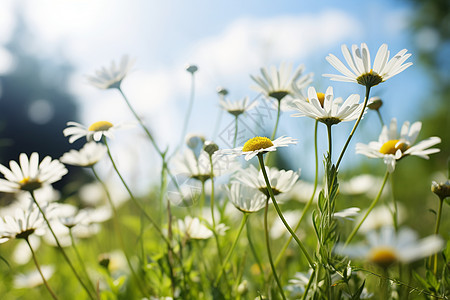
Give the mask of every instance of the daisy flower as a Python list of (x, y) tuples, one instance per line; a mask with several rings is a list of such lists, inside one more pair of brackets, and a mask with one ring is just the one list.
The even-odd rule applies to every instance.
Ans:
[(189, 216), (185, 216), (184, 220), (178, 220), (178, 226), (181, 233), (192, 239), (207, 239), (213, 236), (213, 232), (200, 222), (200, 219), (199, 219), (195, 217), (193, 218)]
[(330, 53), (326, 58), (326, 59), (334, 68), (344, 75), (326, 74), (322, 75), (328, 77), (332, 80), (338, 81), (353, 82), (369, 87), (374, 86), (398, 74), (413, 64), (411, 62), (403, 63), (412, 55), (407, 53), (406, 49), (399, 51), (395, 56), (390, 59), (389, 58), (390, 53), (386, 44), (382, 44), (378, 50), (372, 67), (371, 65), (370, 53), (366, 44), (362, 43), (360, 48), (356, 45), (352, 45), (352, 49), (351, 53), (346, 45), (342, 45), (341, 49), (344, 57), (350, 69), (345, 66), (337, 57)]
[[(14, 277), (14, 286), (16, 289), (27, 288), (32, 288), (40, 285), (43, 284), (43, 280), (38, 270), (34, 270), (27, 273), (23, 273), (19, 274)], [(55, 269), (53, 266), (49, 265), (43, 265), (45, 266), (41, 266), (41, 271), (43, 275), (47, 280), (51, 278), (54, 273)]]
[(266, 201), (266, 197), (263, 193), (258, 193), (256, 189), (240, 183), (238, 182), (233, 182), (230, 187), (226, 186), (225, 188), (229, 199), (237, 209), (245, 213), (249, 213), (256, 212), (264, 208)]
[(73, 149), (66, 153), (64, 153), (60, 160), (63, 163), (76, 166), (89, 167), (94, 165), (103, 158), (107, 151), (107, 147), (101, 143), (97, 143), (92, 141), (87, 143), (79, 150), (73, 150)]
[(244, 99), (238, 101), (234, 101), (234, 102), (224, 99), (220, 99), (220, 105), (222, 109), (223, 109), (232, 115), (236, 117), (242, 114), (247, 111), (252, 109), (258, 105), (259, 104), (255, 101), (249, 103), (249, 97), (245, 97)]
[(330, 85), (327, 89), (325, 94), (321, 93), (317, 93), (314, 87), (308, 87), (308, 99), (304, 100), (302, 99), (293, 101), (293, 109), (300, 113), (293, 114), (292, 117), (301, 117), (306, 116), (317, 120), (328, 125), (333, 125), (342, 122), (351, 121), (358, 118), (363, 108), (363, 103), (359, 103), (360, 96), (356, 94), (350, 95), (342, 104), (342, 98), (334, 98), (333, 89)]
[(407, 228), (403, 228), (396, 232), (394, 228), (390, 226), (386, 226), (377, 231), (370, 231), (366, 237), (367, 243), (363, 243), (355, 245), (349, 245), (345, 247), (341, 244), (338, 244), (335, 249), (336, 253), (347, 256), (351, 258), (358, 258), (375, 264), (381, 267), (386, 268), (395, 263), (409, 263), (431, 255), (441, 250), (444, 245), (444, 241), (437, 235), (430, 236), (419, 240), (417, 234), (413, 231)]
[(387, 165), (388, 171), (392, 173), (395, 169), (396, 161), (408, 155), (412, 155), (421, 157), (425, 159), (429, 159), (429, 154), (437, 153), (441, 149), (433, 148), (428, 148), (441, 142), (440, 137), (431, 137), (422, 141), (415, 145), (414, 144), (421, 129), (422, 123), (420, 122), (416, 122), (411, 125), (408, 121), (404, 122), (399, 136), (397, 132), (397, 121), (394, 117), (391, 121), (389, 128), (384, 125), (382, 131), (377, 141), (370, 142), (368, 145), (360, 143), (356, 144), (356, 153), (365, 155), (371, 158), (383, 158), (385, 164)]
[(93, 140), (97, 142), (101, 140), (103, 136), (110, 138), (114, 138), (113, 132), (124, 125), (122, 124), (114, 125), (107, 121), (99, 121), (92, 124), (88, 127), (85, 126), (76, 122), (71, 121), (67, 122), (67, 126), (63, 131), (64, 136), (69, 137), (69, 143), (72, 143), (81, 138), (85, 136), (88, 142)]
[[(299, 173), (295, 172), (291, 170), (287, 171), (274, 168), (265, 167), (273, 193), (276, 195), (290, 191), (299, 178)], [(268, 192), (266, 183), (262, 172), (258, 170), (251, 164), (248, 168), (239, 170), (235, 176), (234, 179), (250, 187), (260, 191), (262, 193), (267, 197), (270, 196)]]
[(62, 163), (58, 160), (52, 160), (51, 156), (46, 156), (39, 164), (39, 156), (37, 152), (33, 152), (29, 159), (25, 153), (21, 153), (19, 156), (19, 161), (20, 165), (15, 161), (10, 161), (10, 169), (0, 164), (0, 172), (4, 175), (5, 179), (0, 179), (0, 191), (6, 192), (33, 191), (45, 186), (53, 183), (61, 179), (68, 171)]
[(16, 210), (14, 217), (10, 216), (6, 216), (2, 219), (0, 219), (0, 243), (6, 242), (11, 239), (28, 239), (29, 236), (34, 233), (41, 234), (45, 233), (45, 227), (44, 219), (38, 208), (34, 205), (32, 208), (27, 210), (19, 209)]
[(286, 147), (291, 144), (295, 144), (297, 143), (296, 139), (289, 137), (282, 136), (273, 141), (266, 137), (261, 137), (257, 136), (247, 141), (244, 145), (245, 146), (232, 149), (226, 149), (218, 151), (220, 155), (235, 155), (233, 156), (245, 155), (245, 158), (247, 161), (261, 153), (263, 154), (269, 152), (276, 151), (280, 147)]
[(270, 66), (270, 68), (261, 68), (261, 77), (249, 75), (257, 84), (256, 90), (262, 93), (268, 97), (271, 97), (281, 101), (285, 96), (294, 94), (296, 90), (300, 89), (310, 83), (312, 74), (302, 75), (304, 68), (303, 64), (299, 66), (292, 75), (292, 64), (286, 64), (282, 63), (278, 69), (274, 66)]
[(126, 55), (121, 58), (121, 62), (117, 65), (113, 60), (111, 63), (109, 68), (103, 67), (95, 72), (95, 76), (88, 76), (87, 78), (89, 83), (94, 86), (101, 89), (120, 88), (121, 83), (134, 64), (134, 60), (130, 60), (130, 58)]

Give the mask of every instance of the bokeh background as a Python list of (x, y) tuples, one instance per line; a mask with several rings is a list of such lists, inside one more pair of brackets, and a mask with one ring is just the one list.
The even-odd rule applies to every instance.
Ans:
[[(256, 96), (249, 74), (258, 75), (260, 67), (289, 62), (295, 65), (304, 64), (307, 72), (314, 72), (314, 86), (319, 90), (333, 84), (336, 95), (363, 94), (363, 88), (352, 84), (331, 82), (320, 74), (337, 72), (324, 60), (330, 52), (341, 58), (340, 46), (366, 42), (374, 55), (381, 43), (387, 43), (392, 55), (405, 47), (413, 54), (410, 60), (415, 64), (399, 75), (372, 90), (372, 94), (385, 100), (381, 111), (386, 122), (395, 116), (400, 123), (407, 120), (424, 122), (420, 137), (441, 136), (440, 152), (427, 161), (412, 157), (400, 163), (394, 175), (395, 197), (408, 208), (407, 224), (425, 234), (424, 224), (434, 224), (433, 209), (437, 208), (438, 200), (430, 191), (431, 180), (444, 181), (448, 172), (450, 113), (450, 4), (447, 0), (313, 1), (283, 1), (253, 0), (241, 1), (69, 0), (1, 0), (0, 5), (0, 163), (6, 164), (23, 152), (37, 152), (57, 158), (73, 147), (62, 134), (66, 122), (72, 120), (87, 124), (104, 119), (114, 123), (133, 120), (116, 90), (101, 91), (88, 84), (85, 76), (94, 74), (96, 70), (127, 54), (136, 59), (135, 67), (123, 83), (123, 90), (152, 130), (161, 148), (174, 149), (178, 144), (190, 93), (191, 77), (184, 67), (194, 63), (199, 69), (195, 76), (195, 104), (188, 130), (215, 139), (223, 147), (227, 147), (226, 129), (233, 120), (223, 114), (218, 132), (214, 132), (219, 112), (217, 86), (229, 90), (228, 98), (232, 100)], [(157, 180), (159, 159), (139, 131), (119, 132), (114, 147), (121, 165), (137, 188), (147, 187)], [(310, 181), (313, 177), (312, 121), (289, 117), (289, 113), (283, 113), (278, 133), (298, 137), (301, 142), (287, 151), (282, 166), (293, 169), (302, 168), (302, 179)], [(375, 114), (369, 114), (360, 127), (342, 166), (343, 179), (363, 172), (380, 176), (384, 173), (383, 163), (353, 154), (355, 142), (367, 142), (378, 137), (380, 126)], [(70, 173), (57, 187), (69, 194), (89, 178), (78, 169), (71, 168)], [(262, 125), (260, 134), (271, 131), (275, 118), (275, 110)], [(351, 128), (349, 123), (336, 136), (336, 150), (342, 146), (344, 137)], [(442, 232), (448, 238), (449, 229), (448, 210), (444, 210)]]

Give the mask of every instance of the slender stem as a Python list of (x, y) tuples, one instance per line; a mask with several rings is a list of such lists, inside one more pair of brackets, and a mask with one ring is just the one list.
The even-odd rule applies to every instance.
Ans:
[(123, 238), (122, 231), (119, 224), (119, 216), (116, 208), (112, 200), (111, 195), (108, 188), (95, 170), (93, 165), (91, 168), (94, 175), (97, 180), (102, 186), (106, 194), (106, 197), (112, 210), (113, 214), (113, 223), (116, 231), (120, 246), (127, 262), (127, 264), (133, 276), (137, 283), (140, 290), (143, 294), (147, 294), (141, 284), (140, 279), (137, 275), (133, 267), (129, 256), (126, 250), (125, 245)]
[(272, 271), (275, 280), (278, 286), (281, 295), (284, 300), (286, 299), (285, 295), (284, 294), (283, 288), (276, 272), (276, 269), (273, 263), (272, 256), (270, 248), (270, 240), (268, 229), (267, 214), (268, 216), (268, 207), (269, 197), (267, 197), (266, 202), (264, 214), (264, 227), (265, 235), (266, 245), (269, 261)]
[(216, 225), (214, 212), (215, 192), (214, 172), (214, 166), (212, 156), (213, 155), (209, 155), (210, 167), (211, 192), (210, 201), (211, 215), (213, 226), (214, 231), (215, 231)]
[(90, 298), (90, 299), (94, 299), (89, 290), (78, 274), (73, 265), (59, 241), (59, 240), (54, 232), (52, 227), (44, 212), (36, 199), (33, 191), (30, 191), (31, 196), (34, 202), (38, 208), (42, 215), (51, 233), (54, 238), (58, 248), (63, 255), (64, 258), (68, 264), (75, 276), (82, 286)]
[(75, 241), (73, 235), (72, 228), (73, 227), (69, 228), (69, 234), (72, 246), (72, 248), (73, 248), (80, 265), (85, 277), (86, 277), (92, 288), (94, 292), (94, 294), (96, 290), (88, 274), (85, 263), (80, 254), (77, 247), (76, 246)]
[[(439, 207), (438, 212), (436, 223), (435, 231), (435, 235), (439, 234), (439, 229), (441, 220), (442, 210), (444, 199), (444, 197), (440, 197), (440, 203)], [(438, 253), (434, 254), (434, 262), (433, 271), (436, 276), (437, 270), (437, 254)]]
[(390, 184), (392, 196), (393, 203), (394, 207), (394, 211), (392, 212), (393, 222), (394, 227), (395, 231), (398, 231), (398, 210), (397, 201), (395, 196), (394, 187), (394, 179), (392, 175), (390, 178)]
[[(332, 134), (331, 129), (332, 125), (331, 124), (327, 124), (328, 142), (329, 149), (328, 154), (329, 163), (331, 166), (332, 162)], [(328, 182), (328, 180), (327, 179), (328, 187), (328, 199), (327, 203), (328, 217), (328, 224), (331, 224), (332, 215), (331, 208), (331, 201), (330, 194), (331, 190), (330, 190), (333, 184), (333, 182)]]
[(40, 275), (42, 279), (44, 284), (51, 295), (53, 299), (58, 300), (58, 298), (51, 288), (50, 287), (42, 272), (42, 271), (38, 262), (34, 251), (28, 239), (29, 238), (26, 238), (24, 239), (29, 247), (30, 251), (31, 251), (33, 260)]
[(219, 126), (220, 126), (223, 113), (223, 110), (220, 108), (219, 107), (218, 115), (216, 119), (216, 122), (214, 130), (212, 137), (213, 137), (212, 140), (216, 140), (217, 134), (218, 134)]
[(238, 232), (231, 247), (226, 256), (223, 262), (222, 267), (214, 283), (214, 286), (217, 286), (222, 275), (223, 274), (227, 264), (236, 246), (240, 236), (245, 224), (246, 224), (248, 218), (248, 214), (246, 213), (245, 212), (239, 227)]
[(199, 214), (201, 217), (203, 210), (203, 209), (205, 202), (206, 195), (205, 194), (205, 181), (203, 180), (201, 180), (201, 194), (199, 206)]
[(177, 148), (178, 149), (180, 149), (184, 141), (184, 137), (185, 138), (188, 125), (190, 117), (192, 110), (193, 105), (195, 96), (195, 77), (193, 72), (191, 78), (192, 78), (191, 83), (191, 92), (188, 109), (187, 109), (185, 117), (184, 124), (182, 130), (181, 138), (180, 143)]
[(380, 279), (381, 298), (379, 299), (387, 299), (391, 298), (390, 295), (390, 284), (388, 268), (382, 268), (382, 272), (383, 276)]
[(377, 195), (366, 212), (364, 216), (357, 226), (354, 228), (350, 235), (347, 239), (345, 243), (347, 246), (356, 234), (359, 229), (369, 214), (375, 206), (377, 203), (381, 195), (386, 183), (390, 173), (387, 170), (381, 186), (381, 187)]
[(109, 157), (115, 171), (119, 177), (122, 183), (126, 189), (131, 199), (144, 215), (152, 224), (156, 230), (160, 235), (166, 243), (170, 245), (170, 243), (164, 235), (163, 233), (155, 221), (147, 213), (139, 202), (134, 196), (131, 190), (127, 184), (119, 171), (110, 151), (110, 149), (106, 139), (104, 136), (103, 140), (107, 148), (107, 153)]
[(309, 265), (314, 269), (315, 267), (313, 262), (311, 258), (303, 244), (291, 228), (285, 219), (282, 213), (274, 196), (274, 194), (268, 178), (264, 163), (263, 155), (264, 154), (260, 153), (257, 155), (260, 163), (261, 168), (270, 197), (272, 200), (274, 206), (281, 220), (286, 228), (300, 247), (303, 253), (308, 261)]
[(371, 87), (370, 86), (366, 86), (366, 92), (364, 101), (363, 108), (346, 142), (337, 161), (336, 165), (336, 169), (338, 169), (341, 161), (346, 150), (361, 120), (364, 114), (367, 104), (369, 97)]
[[(299, 220), (294, 228), (294, 232), (296, 232), (311, 205), (312, 205), (317, 188), (318, 182), (318, 152), (317, 141), (318, 123), (319, 123), (316, 119), (315, 126), (314, 142), (315, 156), (315, 176), (313, 193), (305, 206), (303, 210)], [(278, 264), (281, 260), (290, 243), (292, 240), (292, 236), (289, 236), (288, 240), (287, 240), (282, 249), (278, 255), (275, 261), (275, 266), (279, 265)]]
[(381, 113), (380, 112), (378, 108), (376, 111), (382, 127), (385, 125), (384, 121), (383, 121)]
[(236, 146), (236, 144), (238, 132), (238, 115), (236, 115), (235, 118), (235, 131), (234, 133), (233, 148), (237, 147)]
[(332, 126), (331, 124), (327, 124), (328, 141), (329, 150), (328, 150), (330, 159), (332, 162), (332, 134), (331, 130)]
[(275, 140), (274, 139), (276, 135), (277, 130), (279, 122), (281, 110), (281, 100), (278, 100), (277, 113), (277, 118), (276, 120), (274, 129), (271, 136), (271, 140)]
[(264, 273), (262, 265), (255, 248), (251, 237), (251, 228), (250, 221), (246, 222), (246, 229), (247, 239), (252, 253), (260, 271), (260, 272), (263, 284), (264, 282)]
[(315, 278), (315, 270), (313, 270), (310, 276), (310, 278), (306, 287), (305, 288), (303, 295), (301, 300), (305, 300), (307, 299), (307, 295), (310, 288)]

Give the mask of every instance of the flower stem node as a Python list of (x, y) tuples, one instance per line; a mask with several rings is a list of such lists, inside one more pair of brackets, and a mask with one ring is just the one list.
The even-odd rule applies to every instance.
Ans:
[(242, 151), (245, 152), (254, 151), (268, 148), (274, 146), (272, 142), (269, 138), (265, 137), (261, 137), (257, 136), (247, 141), (244, 145)]
[(372, 110), (379, 110), (381, 107), (383, 103), (383, 102), (380, 97), (376, 96), (370, 98), (367, 107)]
[(442, 183), (438, 183), (434, 181), (432, 182), (431, 191), (437, 195), (442, 200), (450, 196), (450, 182), (448, 179), (446, 182)]

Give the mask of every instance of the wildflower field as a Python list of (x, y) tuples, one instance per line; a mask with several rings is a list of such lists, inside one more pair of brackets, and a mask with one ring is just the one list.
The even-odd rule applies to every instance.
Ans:
[[(326, 88), (315, 86), (315, 77), (302, 65), (261, 66), (260, 74), (248, 74), (255, 84), (239, 99), (230, 99), (226, 88), (218, 88), (216, 101), (221, 110), (216, 119), (217, 124), (205, 124), (205, 133), (189, 133), (195, 100), (195, 76), (202, 66), (189, 65), (185, 71), (192, 81), (189, 103), (181, 128), (171, 128), (182, 136), (177, 147), (168, 147), (155, 138), (155, 131), (135, 107), (122, 82), (133, 79), (129, 74), (139, 61), (125, 56), (88, 76), (88, 82), (99, 89), (115, 91), (116, 101), (109, 104), (118, 106), (134, 118), (115, 125), (106, 119), (84, 125), (69, 119), (61, 133), (74, 148), (60, 157), (51, 157), (38, 153), (17, 153), (17, 159), (0, 166), (0, 188), (2, 200), (0, 227), (0, 299), (365, 299), (447, 299), (450, 292), (450, 251), (448, 217), (450, 188), (448, 165), (443, 165), (439, 171), (448, 177), (426, 183), (436, 202), (420, 206), (400, 204), (395, 190), (407, 190), (409, 186), (396, 187), (393, 178), (399, 169), (414, 172), (410, 161), (432, 160), (445, 136), (423, 136), (420, 132), (427, 124), (417, 121), (400, 123), (383, 115), (383, 101), (392, 101), (377, 96), (377, 89), (394, 76), (407, 76), (412, 64), (408, 50), (393, 51), (384, 43), (374, 50), (363, 43), (351, 46), (341, 45), (342, 53), (329, 54), (324, 59), (335, 68), (335, 73), (315, 75), (330, 78)], [(116, 148), (132, 151), (143, 142), (158, 155), (158, 167), (144, 193), (133, 190), (135, 177), (124, 174)], [(290, 168), (295, 158), (305, 155), (295, 147), (304, 142), (305, 132), (313, 133), (314, 143), (305, 146), (313, 158), (314, 174), (305, 174)], [(87, 183), (69, 195), (52, 187), (76, 168), (82, 168)], [(276, 113), (268, 131), (256, 126), (245, 132), (253, 134), (242, 139), (241, 134), (246, 118), (265, 118), (261, 112), (268, 104)], [(309, 125), (290, 137), (278, 125), (286, 118), (306, 118)], [(213, 129), (225, 118), (232, 123), (228, 143), (221, 140)], [(115, 135), (128, 130), (139, 133), (138, 143), (119, 145)], [(359, 133), (359, 127), (373, 114), (371, 130), (379, 137), (372, 141)], [(339, 81), (355, 86), (355, 94), (335, 95), (333, 85)], [(341, 162), (355, 160), (355, 154), (364, 163), (341, 175)], [(431, 222), (409, 219), (405, 216), (430, 214)], [(408, 227), (411, 222), (424, 225), (420, 234)], [(292, 148), (294, 155), (287, 159), (283, 153)], [(364, 87), (365, 94), (357, 94), (358, 85)], [(318, 142), (326, 145), (325, 151), (319, 151)], [(149, 168), (142, 162), (139, 168)]]

